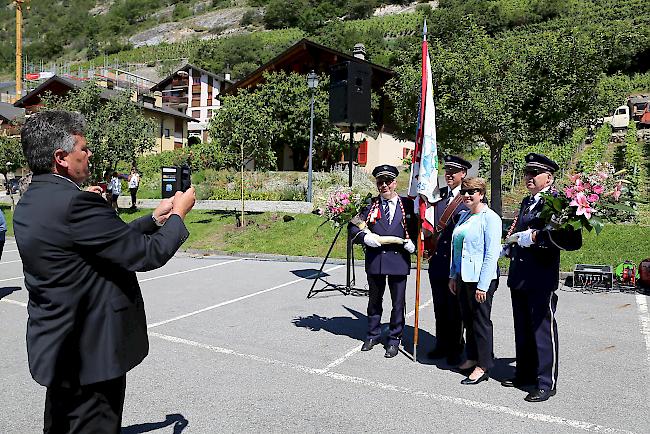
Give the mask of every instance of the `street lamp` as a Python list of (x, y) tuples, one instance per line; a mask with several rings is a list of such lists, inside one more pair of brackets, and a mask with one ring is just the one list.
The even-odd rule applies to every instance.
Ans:
[(312, 70), (307, 76), (307, 83), (310, 90), (311, 97), (310, 108), (310, 138), (309, 149), (308, 172), (308, 182), (307, 201), (312, 203), (312, 167), (313, 145), (313, 134), (314, 112), (314, 97), (315, 89), (319, 83), (317, 74)]

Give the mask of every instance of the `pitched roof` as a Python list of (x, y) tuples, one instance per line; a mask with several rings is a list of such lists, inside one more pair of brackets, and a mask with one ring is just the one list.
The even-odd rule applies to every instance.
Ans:
[(372, 88), (377, 89), (382, 87), (384, 83), (394, 76), (395, 72), (387, 68), (336, 50), (303, 38), (292, 46), (236, 83), (230, 88), (223, 92), (227, 94), (235, 93), (237, 89), (253, 87), (263, 80), (263, 72), (283, 71), (295, 71), (294, 65), (299, 65), (300, 71), (294, 72), (306, 73), (313, 70), (317, 73), (328, 72), (332, 65), (346, 61), (351, 61), (369, 65), (372, 70)]
[(21, 108), (15, 107), (11, 104), (2, 102), (0, 102), (0, 119), (4, 122), (11, 122), (20, 117), (24, 115), (25, 110)]
[(158, 90), (162, 90), (173, 78), (177, 72), (182, 71), (187, 71), (191, 68), (216, 79), (219, 81), (224, 82), (230, 84), (234, 84), (234, 81), (225, 78), (224, 74), (216, 74), (196, 66), (188, 63), (182, 67), (174, 71), (174, 72), (164, 79), (150, 88), (153, 91)]
[[(39, 104), (43, 93), (53, 87), (63, 88), (68, 90), (77, 89), (81, 87), (84, 81), (76, 80), (67, 77), (63, 77), (55, 75), (41, 84), (35, 89), (14, 103), (15, 107), (25, 107)], [(145, 105), (140, 101), (136, 104), (145, 110), (166, 114), (187, 120), (189, 122), (197, 122), (199, 121), (179, 111), (165, 107), (160, 107)], [(101, 89), (100, 98), (106, 100), (113, 99), (122, 95), (122, 91), (111, 89)]]

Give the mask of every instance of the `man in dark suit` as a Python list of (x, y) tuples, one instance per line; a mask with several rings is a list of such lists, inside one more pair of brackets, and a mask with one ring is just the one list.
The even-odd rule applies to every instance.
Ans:
[(559, 284), (560, 250), (578, 250), (582, 243), (581, 232), (573, 230), (558, 230), (550, 228), (540, 216), (544, 202), (541, 193), (548, 192), (552, 185), (555, 171), (559, 168), (555, 162), (541, 154), (530, 153), (526, 156), (525, 179), (530, 195), (522, 201), (515, 225), (515, 233), (507, 239), (512, 243), (507, 247), (511, 259), (507, 284), (511, 288), (516, 350), (516, 373), (514, 378), (501, 382), (504, 387), (532, 387), (532, 391), (525, 397), (525, 401), (534, 402), (545, 401), (556, 394), (556, 385), (558, 374), (558, 336), (555, 315), (558, 297), (555, 292)]
[[(441, 200), (434, 204), (434, 220), (437, 231), (438, 242), (434, 251), (430, 253), (429, 267), (428, 272), (432, 293), (436, 325), (436, 347), (428, 353), (428, 357), (432, 359), (445, 358), (450, 365), (459, 365), (464, 346), (463, 337), (463, 328), (458, 297), (449, 291), (448, 287), (450, 266), (451, 243), (452, 233), (460, 212), (467, 209), (459, 193), (462, 181), (467, 176), (467, 170), (472, 167), (471, 163), (457, 156), (447, 155), (444, 159), (445, 180), (447, 185), (441, 189)], [(448, 222), (442, 227), (441, 218), (448, 209)]]
[(174, 254), (188, 236), (183, 220), (194, 204), (195, 196), (192, 188), (160, 204), (153, 213), (126, 225), (101, 196), (99, 187), (90, 187), (86, 192), (80, 188), (89, 175), (88, 162), (92, 155), (84, 136), (85, 120), (77, 112), (45, 111), (34, 115), (27, 120), (21, 134), (23, 151), (34, 175), (30, 186), (16, 207), (14, 218), (15, 237), (23, 265), (26, 289), (29, 293), (27, 335), (27, 348), (30, 372), (37, 383), (47, 387), (44, 417), (44, 433), (116, 433), (120, 431), (127, 372), (141, 362), (148, 353), (147, 328), (143, 300), (135, 272), (155, 269), (165, 264)]
[[(410, 272), (410, 254), (416, 250), (412, 240), (416, 238), (417, 226), (413, 201), (396, 193), (398, 170), (394, 166), (382, 165), (375, 168), (372, 173), (376, 180), (379, 196), (373, 199), (372, 203), (363, 210), (360, 217), (368, 226), (363, 230), (355, 225), (349, 224), (350, 235), (355, 242), (362, 243), (366, 245), (365, 266), (369, 288), (368, 317), (368, 334), (360, 350), (367, 351), (380, 342), (381, 332), (382, 303), (387, 281), (391, 295), (392, 307), (385, 357), (390, 358), (397, 355), (405, 321), (404, 313), (407, 276)], [(390, 236), (404, 240), (401, 244), (389, 243), (379, 237)]]

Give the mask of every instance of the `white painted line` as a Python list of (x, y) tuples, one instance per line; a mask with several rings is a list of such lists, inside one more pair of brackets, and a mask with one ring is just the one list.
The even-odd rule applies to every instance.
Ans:
[(9, 299), (3, 298), (1, 299), (0, 300), (1, 302), (5, 302), (5, 303), (18, 305), (23, 307), (27, 307), (27, 304), (25, 303)]
[(606, 427), (585, 421), (575, 420), (539, 413), (530, 413), (503, 406), (423, 391), (362, 378), (328, 371), (324, 369), (318, 369), (292, 363), (280, 361), (254, 355), (242, 353), (228, 349), (149, 331), (149, 335), (171, 342), (208, 350), (215, 353), (234, 356), (271, 365), (287, 368), (309, 374), (328, 378), (342, 382), (398, 393), (406, 396), (422, 398), (491, 412), (541, 422), (593, 432), (606, 433), (617, 433), (634, 434), (633, 432), (621, 429)]
[(139, 283), (141, 283), (153, 280), (169, 277), (177, 275), (196, 271), (216, 267), (228, 264), (242, 261), (247, 259), (245, 258), (239, 258), (241, 259), (232, 260), (218, 263), (186, 270), (149, 278), (139, 280)]
[[(333, 368), (343, 363), (352, 356), (357, 353), (361, 350), (361, 345), (357, 345), (351, 349), (345, 354), (341, 357), (335, 360), (329, 364), (324, 368), (324, 371), (328, 371)], [(423, 304), (419, 306), (419, 311), (426, 307), (433, 303), (431, 298), (430, 300)], [(410, 317), (414, 315), (415, 309), (412, 310), (412, 311), (405, 315), (405, 319)]]
[(638, 305), (639, 318), (641, 325), (641, 330), (645, 339), (647, 362), (648, 360), (648, 368), (650, 371), (650, 313), (648, 307), (647, 301), (647, 297), (641, 294), (637, 293), (636, 296), (637, 305)]
[(21, 276), (10, 278), (0, 279), (0, 282), (9, 281), (14, 280), (23, 279), (24, 277), (22, 274)]
[(14, 250), (3, 250), (3, 253), (16, 252), (18, 252), (18, 250), (16, 249)]
[[(197, 314), (211, 310), (243, 300), (265, 293), (276, 290), (319, 275), (319, 273), (314, 273), (306, 277), (300, 278), (266, 289), (234, 299), (230, 300), (195, 311), (166, 320), (159, 322), (150, 324), (146, 327), (151, 328), (189, 317)], [(338, 265), (324, 271), (329, 272), (344, 266), (345, 265)]]
[(13, 260), (15, 261), (10, 261), (0, 262), (0, 265), (6, 264), (13, 263), (21, 262), (21, 260)]

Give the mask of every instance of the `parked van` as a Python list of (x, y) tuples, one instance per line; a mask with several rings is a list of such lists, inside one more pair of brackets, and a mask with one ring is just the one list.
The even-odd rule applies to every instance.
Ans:
[(617, 108), (612, 116), (606, 117), (603, 118), (604, 123), (608, 123), (612, 126), (612, 130), (627, 129), (630, 121), (630, 109), (626, 104)]

